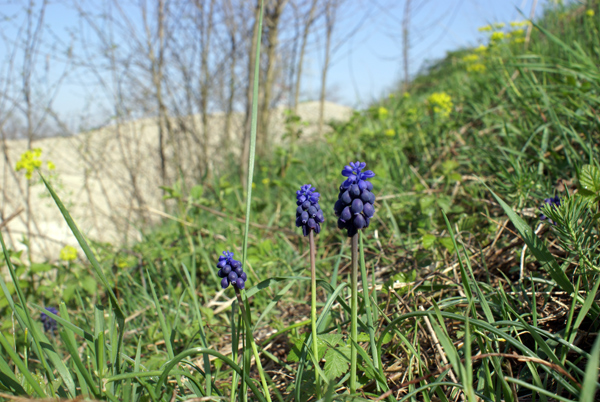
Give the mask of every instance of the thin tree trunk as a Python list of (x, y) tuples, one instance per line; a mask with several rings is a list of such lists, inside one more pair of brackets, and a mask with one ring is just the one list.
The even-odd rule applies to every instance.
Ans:
[(403, 61), (404, 75), (403, 92), (407, 92), (409, 89), (409, 37), (410, 13), (410, 8), (411, 0), (406, 0), (403, 19), (402, 25), (403, 37)]
[(321, 77), (321, 86), (320, 99), (319, 116), (318, 133), (322, 135), (324, 120), (324, 110), (326, 91), (326, 85), (327, 75), (330, 59), (331, 41), (334, 23), (335, 23), (335, 18), (336, 4), (332, 5), (333, 0), (327, 4), (326, 13), (326, 36), (325, 57)]
[(311, 6), (308, 19), (304, 26), (304, 30), (302, 36), (301, 46), (299, 56), (296, 78), (294, 93), (294, 114), (298, 114), (297, 113), (301, 83), (303, 64), (306, 47), (309, 33), (310, 33), (310, 28), (314, 21), (314, 16), (318, 0), (313, 0)]
[(276, 4), (267, 14), (268, 31), (267, 40), (267, 68), (263, 87), (264, 89), (261, 108), (260, 123), (260, 129), (257, 135), (257, 152), (264, 156), (268, 151), (270, 115), (270, 106), (274, 84), (276, 61), (276, 52), (278, 45), (279, 24), (281, 15), (288, 0), (276, 0)]
[[(201, 73), (200, 96), (200, 110), (202, 121), (203, 148), (202, 152), (205, 165), (205, 175), (211, 171), (211, 165), (209, 161), (209, 149), (210, 143), (208, 123), (208, 99), (210, 80), (211, 78), (208, 66), (208, 61), (210, 49), (210, 41), (213, 25), (213, 15), (215, 0), (210, 1), (206, 31), (202, 26), (203, 34), (203, 39), (201, 55)], [(204, 20), (204, 15), (202, 15), (202, 19)], [(201, 9), (204, 13), (204, 8)]]

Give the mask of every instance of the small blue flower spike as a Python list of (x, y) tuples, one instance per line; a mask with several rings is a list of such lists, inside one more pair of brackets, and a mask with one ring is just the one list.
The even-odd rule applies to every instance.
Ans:
[[(40, 317), (40, 321), (42, 322), (44, 329), (45, 332), (49, 332), (54, 333), (57, 329), (57, 323), (55, 319), (48, 315), (44, 313), (41, 313)], [(52, 307), (47, 307), (44, 309), (56, 315), (58, 315), (58, 311), (56, 308)]]
[(297, 196), (296, 227), (302, 227), (303, 235), (307, 236), (311, 230), (318, 234), (321, 229), (320, 225), (324, 222), (324, 215), (318, 203), (320, 196), (316, 189), (309, 184), (304, 185), (296, 192)]
[(375, 200), (375, 196), (372, 192), (373, 186), (369, 180), (376, 175), (370, 170), (363, 171), (366, 166), (365, 162), (352, 162), (342, 170), (342, 175), (348, 178), (341, 184), (338, 199), (334, 206), (334, 211), (338, 219), (338, 228), (347, 230), (348, 237), (352, 237), (360, 230), (369, 226), (370, 220), (375, 214), (374, 204)]
[(239, 289), (244, 289), (247, 278), (246, 273), (242, 270), (241, 262), (233, 259), (234, 253), (228, 251), (224, 251), (222, 256), (219, 256), (219, 260), (216, 266), (219, 268), (218, 275), (221, 279), (221, 285), (224, 290), (231, 284)]
[[(542, 206), (545, 204), (549, 205), (554, 208), (558, 207), (561, 205), (560, 198), (557, 196), (553, 197), (544, 199), (544, 204), (542, 204)], [(548, 219), (548, 220), (551, 224), (556, 225), (556, 222), (553, 221), (547, 217), (542, 213), (540, 213), (540, 217), (539, 215), (540, 220), (544, 220)], [(541, 210), (541, 205), (540, 208)]]

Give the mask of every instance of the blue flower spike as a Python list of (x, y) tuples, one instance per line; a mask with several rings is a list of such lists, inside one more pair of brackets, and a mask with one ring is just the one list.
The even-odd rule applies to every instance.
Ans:
[[(553, 208), (557, 208), (561, 205), (560, 198), (557, 196), (553, 197), (544, 199), (544, 203), (540, 208), (540, 210), (543, 205), (549, 205)], [(553, 221), (546, 216), (542, 213), (540, 213), (539, 220), (544, 220), (548, 219), (549, 223), (556, 225), (556, 222)]]
[(296, 193), (297, 198), (296, 223), (296, 227), (302, 227), (303, 235), (307, 236), (312, 229), (317, 235), (321, 230), (321, 225), (324, 221), (324, 215), (318, 203), (320, 195), (316, 190), (317, 189), (308, 184), (302, 186)]
[[(40, 321), (42, 322), (44, 329), (45, 332), (50, 332), (54, 334), (54, 333), (57, 329), (57, 323), (55, 319), (48, 315), (42, 312), (40, 316)], [(44, 309), (56, 315), (58, 315), (58, 311), (56, 308), (52, 307), (47, 307)]]
[(222, 256), (219, 256), (219, 260), (216, 266), (219, 268), (218, 275), (221, 279), (221, 288), (226, 289), (230, 284), (239, 289), (244, 289), (247, 278), (246, 273), (242, 270), (241, 262), (233, 259), (234, 253), (228, 251), (224, 251)]
[(370, 170), (364, 170), (366, 167), (366, 163), (357, 161), (358, 162), (352, 162), (342, 170), (342, 175), (347, 178), (341, 185), (339, 189), (338, 201), (335, 204), (334, 211), (338, 219), (338, 228), (342, 229), (346, 229), (349, 237), (353, 236), (361, 229), (368, 227), (371, 219), (375, 213), (374, 204), (376, 196), (372, 193), (373, 185), (369, 180), (376, 175)]

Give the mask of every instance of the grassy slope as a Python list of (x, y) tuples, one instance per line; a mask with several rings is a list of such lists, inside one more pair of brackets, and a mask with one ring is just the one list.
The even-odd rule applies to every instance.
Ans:
[[(558, 296), (533, 298), (511, 293), (520, 290), (531, 291), (536, 276), (535, 290), (550, 292), (556, 289), (542, 282), (547, 276), (529, 253), (525, 262), (526, 276), (518, 286), (522, 242), (515, 237), (515, 228), (479, 180), (483, 180), (535, 228), (542, 199), (574, 188), (578, 171), (585, 164), (598, 159), (600, 72), (600, 12), (596, 2), (591, 6), (549, 10), (540, 21), (527, 45), (512, 37), (496, 41), (481, 53), (470, 49), (453, 52), (416, 78), (408, 95), (398, 93), (338, 126), (319, 144), (295, 143), (286, 149), (275, 150), (271, 158), (261, 160), (256, 170), (249, 254), (249, 286), (276, 276), (307, 276), (307, 241), (294, 233), (295, 191), (303, 183), (313, 183), (322, 195), (321, 205), (327, 213), (323, 232), (317, 237), (319, 278), (337, 285), (347, 279), (349, 264), (347, 241), (336, 227), (333, 210), (343, 166), (351, 160), (362, 160), (376, 173), (377, 215), (367, 233), (367, 265), (376, 283), (415, 282), (408, 288), (377, 292), (373, 295), (380, 304), (379, 323), (399, 319), (396, 337), (384, 349), (383, 364), (407, 375), (386, 374), (396, 385), (435, 370), (438, 353), (425, 322), (402, 318), (402, 314), (429, 307), (434, 299), (447, 314), (469, 314), (473, 320), (527, 323), (574, 341), (564, 333), (570, 298)], [(142, 361), (147, 370), (157, 370), (169, 357), (152, 302), (151, 285), (142, 275), (147, 268), (171, 329), (174, 353), (199, 344), (199, 327), (191, 299), (187, 293), (182, 264), (196, 272), (196, 282), (209, 345), (227, 351), (231, 309), (215, 314), (221, 303), (233, 297), (231, 289), (220, 295), (215, 265), (218, 254), (227, 249), (239, 253), (242, 242), (243, 194), (236, 171), (226, 168), (216, 179), (192, 189), (174, 188), (174, 214), (180, 221), (169, 222), (147, 235), (147, 240), (126, 251), (110, 245), (94, 246), (129, 317), (124, 352), (133, 358), (139, 338), (143, 346)], [(567, 396), (577, 395), (555, 370), (539, 364), (539, 378), (531, 363), (491, 356), (488, 364), (458, 362), (470, 352), (462, 344), (472, 343), (473, 352), (528, 354), (525, 350), (503, 343), (481, 323), (467, 329), (454, 317), (442, 325), (431, 319), (436, 335), (456, 344), (458, 350), (443, 344), (459, 383), (474, 385), (482, 394), (507, 400), (529, 392), (526, 386), (511, 387), (503, 376), (514, 377)], [(94, 303), (109, 301), (96, 295), (94, 283), (86, 268), (75, 263), (68, 270), (59, 266), (59, 275), (70, 279), (71, 287), (56, 294), (54, 286), (22, 281), (31, 301), (51, 306), (66, 298), (74, 323), (93, 333)], [(252, 300), (253, 322), (262, 317), (255, 334), (259, 340), (308, 317), (307, 282), (296, 281), (266, 315), (262, 314), (289, 279), (262, 290)], [(524, 324), (497, 326), (543, 359), (555, 362), (581, 381), (585, 351), (589, 351), (594, 338), (585, 335), (576, 342), (581, 351), (530, 334)], [(474, 275), (491, 306), (469, 306), (470, 290), (476, 294), (476, 287), (461, 280), (453, 243), (441, 211), (445, 213), (470, 259)], [(284, 363), (306, 325), (276, 338), (264, 363), (265, 368), (291, 374)], [(590, 288), (598, 276), (575, 276), (576, 259), (555, 244), (551, 249), (574, 281), (582, 280), (581, 288)], [(453, 109), (448, 117), (432, 112), (428, 98), (434, 92), (445, 92), (452, 97)], [(342, 314), (334, 313), (328, 332), (343, 334), (349, 329)], [(582, 328), (596, 333), (598, 323), (583, 319)], [(231, 375), (226, 370), (217, 377), (217, 384), (226, 384)], [(288, 133), (295, 137), (302, 126), (291, 122)], [(485, 71), (468, 71), (475, 62), (485, 66)], [(554, 239), (553, 233), (544, 225), (540, 235)], [(402, 394), (416, 387), (413, 383), (402, 388)], [(275, 382), (289, 378), (273, 373)], [(294, 388), (281, 386), (283, 395)], [(12, 325), (4, 319), (3, 331)], [(595, 17), (585, 12), (593, 8)]]

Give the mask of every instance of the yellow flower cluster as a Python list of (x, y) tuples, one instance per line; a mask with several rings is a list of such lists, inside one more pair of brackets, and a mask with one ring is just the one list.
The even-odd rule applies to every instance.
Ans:
[(32, 178), (33, 171), (41, 167), (42, 163), (41, 159), (40, 159), (42, 151), (39, 147), (34, 149), (25, 151), (21, 156), (20, 160), (16, 164), (15, 170), (19, 171), (24, 169), (26, 171), (25, 175), (28, 180)]
[(595, 15), (595, 11), (593, 9), (589, 9), (586, 11), (586, 15), (589, 17), (594, 17)]
[(475, 48), (475, 51), (478, 53), (484, 53), (487, 49), (487, 47), (486, 46), (482, 44), (482, 45), (478, 46), (480, 47)]
[(514, 21), (510, 22), (510, 26), (514, 28), (515, 27), (522, 27), (526, 26), (530, 24), (530, 21), (526, 20), (522, 20), (524, 21)]
[(464, 56), (462, 59), (463, 62), (467, 63), (471, 63), (475, 62), (479, 60), (479, 56), (478, 56), (475, 54), (471, 54)]
[(478, 28), (479, 32), (488, 32), (492, 30), (492, 29), (491, 25), (485, 25), (487, 26), (483, 26)]
[(494, 41), (501, 41), (505, 36), (504, 32), (493, 32), (491, 36), (491, 40)]
[(436, 92), (429, 96), (427, 100), (429, 106), (434, 113), (443, 117), (448, 117), (453, 107), (453, 103), (451, 97), (447, 93), (443, 92)]
[(482, 63), (474, 63), (467, 65), (467, 66), (466, 70), (469, 72), (478, 73), (482, 73), (486, 71), (486, 66)]
[(484, 64), (480, 62), (480, 58), (479, 55), (475, 54), (470, 54), (463, 57), (462, 61), (466, 64), (466, 68), (467, 72), (481, 73), (485, 71), (486, 69), (485, 65)]
[(388, 117), (389, 111), (384, 107), (379, 107), (378, 112), (378, 117), (381, 119), (385, 119)]
[(67, 245), (60, 251), (60, 258), (61, 260), (69, 262), (70, 261), (74, 261), (77, 257), (77, 251), (74, 247)]
[(496, 23), (492, 25), (494, 26), (493, 27), (497, 29), (500, 29), (505, 27), (505, 23)]
[(391, 129), (386, 129), (384, 132), (385, 135), (391, 137), (393, 137), (395, 134), (395, 130)]

